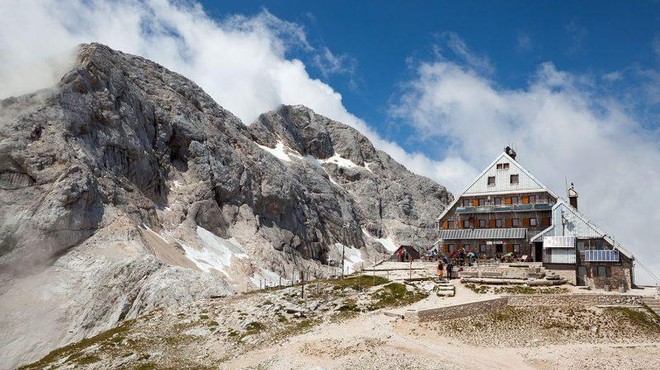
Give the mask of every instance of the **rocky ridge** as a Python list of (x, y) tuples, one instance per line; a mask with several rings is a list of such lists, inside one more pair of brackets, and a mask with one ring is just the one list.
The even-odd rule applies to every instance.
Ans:
[(193, 82), (150, 61), (96, 44), (81, 45), (74, 66), (54, 88), (0, 101), (0, 313), (0, 326), (5, 334), (0, 340), (0, 363), (8, 367), (42, 357), (48, 350), (108, 329), (155, 307), (180, 305), (204, 297), (229, 294), (288, 279), (304, 269), (311, 278), (327, 275), (341, 258), (341, 247), (346, 248), (348, 268), (382, 258), (398, 243), (432, 244), (434, 219), (453, 197), (434, 181), (410, 173), (355, 130), (300, 106), (286, 106), (265, 114), (249, 127), (216, 103)]

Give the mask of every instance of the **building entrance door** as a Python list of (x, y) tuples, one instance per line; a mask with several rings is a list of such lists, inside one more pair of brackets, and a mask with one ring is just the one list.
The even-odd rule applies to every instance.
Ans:
[(534, 245), (535, 248), (534, 253), (534, 261), (536, 261), (538, 262), (542, 261), (542, 243), (538, 242), (535, 242)]
[(586, 267), (584, 266), (578, 266), (576, 282), (577, 287), (578, 286), (582, 286), (586, 285), (586, 278), (585, 280), (586, 274)]

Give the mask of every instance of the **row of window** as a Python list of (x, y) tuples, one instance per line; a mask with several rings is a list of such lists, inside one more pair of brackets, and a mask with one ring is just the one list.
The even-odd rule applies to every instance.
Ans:
[[(484, 219), (474, 220), (456, 220), (458, 221), (450, 220), (443, 222), (443, 229), (468, 228), (492, 228), (513, 227), (528, 226), (532, 227), (538, 225), (538, 220), (534, 217), (529, 218), (521, 218), (494, 219), (488, 220)], [(549, 227), (550, 218), (544, 219)]]
[[(517, 174), (511, 174), (510, 177), (510, 184), (514, 185), (515, 184), (519, 184), (519, 175)], [(495, 186), (496, 184), (496, 177), (494, 176), (488, 176), (487, 181), (487, 185), (490, 186)]]
[(487, 198), (479, 198), (463, 199), (462, 206), (466, 207), (471, 206), (499, 205), (527, 204), (548, 204), (548, 196), (543, 195), (537, 197), (534, 195), (527, 195), (525, 196), (518, 196), (498, 197), (494, 197), (492, 201)]
[[(505, 253), (505, 251), (511, 251), (516, 253), (520, 253), (521, 248), (520, 244), (509, 244), (507, 248), (505, 249), (503, 244), (493, 244), (494, 249), (495, 253)], [(451, 253), (455, 252), (457, 249), (457, 244), (446, 244), (444, 252)], [(488, 245), (484, 243), (479, 245), (478, 250), (480, 253), (486, 253), (488, 250)]]

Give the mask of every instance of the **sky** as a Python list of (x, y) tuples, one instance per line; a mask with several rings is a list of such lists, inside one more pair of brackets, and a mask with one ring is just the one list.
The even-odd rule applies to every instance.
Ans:
[[(580, 195), (580, 210), (637, 256), (638, 261), (660, 275), (660, 250), (657, 246), (660, 204), (660, 127), (660, 1), (460, 1), (294, 1), (76, 0), (8, 0), (0, 2), (0, 99), (54, 85), (71, 63), (72, 50), (77, 43), (95, 41), (153, 60), (192, 79), (224, 107), (249, 124), (259, 115), (282, 104), (303, 104), (324, 115), (360, 129), (373, 143), (412, 171), (435, 180), (457, 195), (509, 144), (517, 150), (519, 162), (556, 193), (565, 196), (565, 184), (573, 182)], [(637, 275), (641, 282), (652, 282), (638, 264)]]

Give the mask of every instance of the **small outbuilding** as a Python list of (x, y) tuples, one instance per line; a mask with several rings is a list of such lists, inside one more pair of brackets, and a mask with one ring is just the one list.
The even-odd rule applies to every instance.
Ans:
[(412, 260), (420, 259), (421, 256), (418, 250), (412, 246), (406, 245), (401, 245), (392, 255), (390, 258), (391, 261), (398, 261), (402, 262)]

